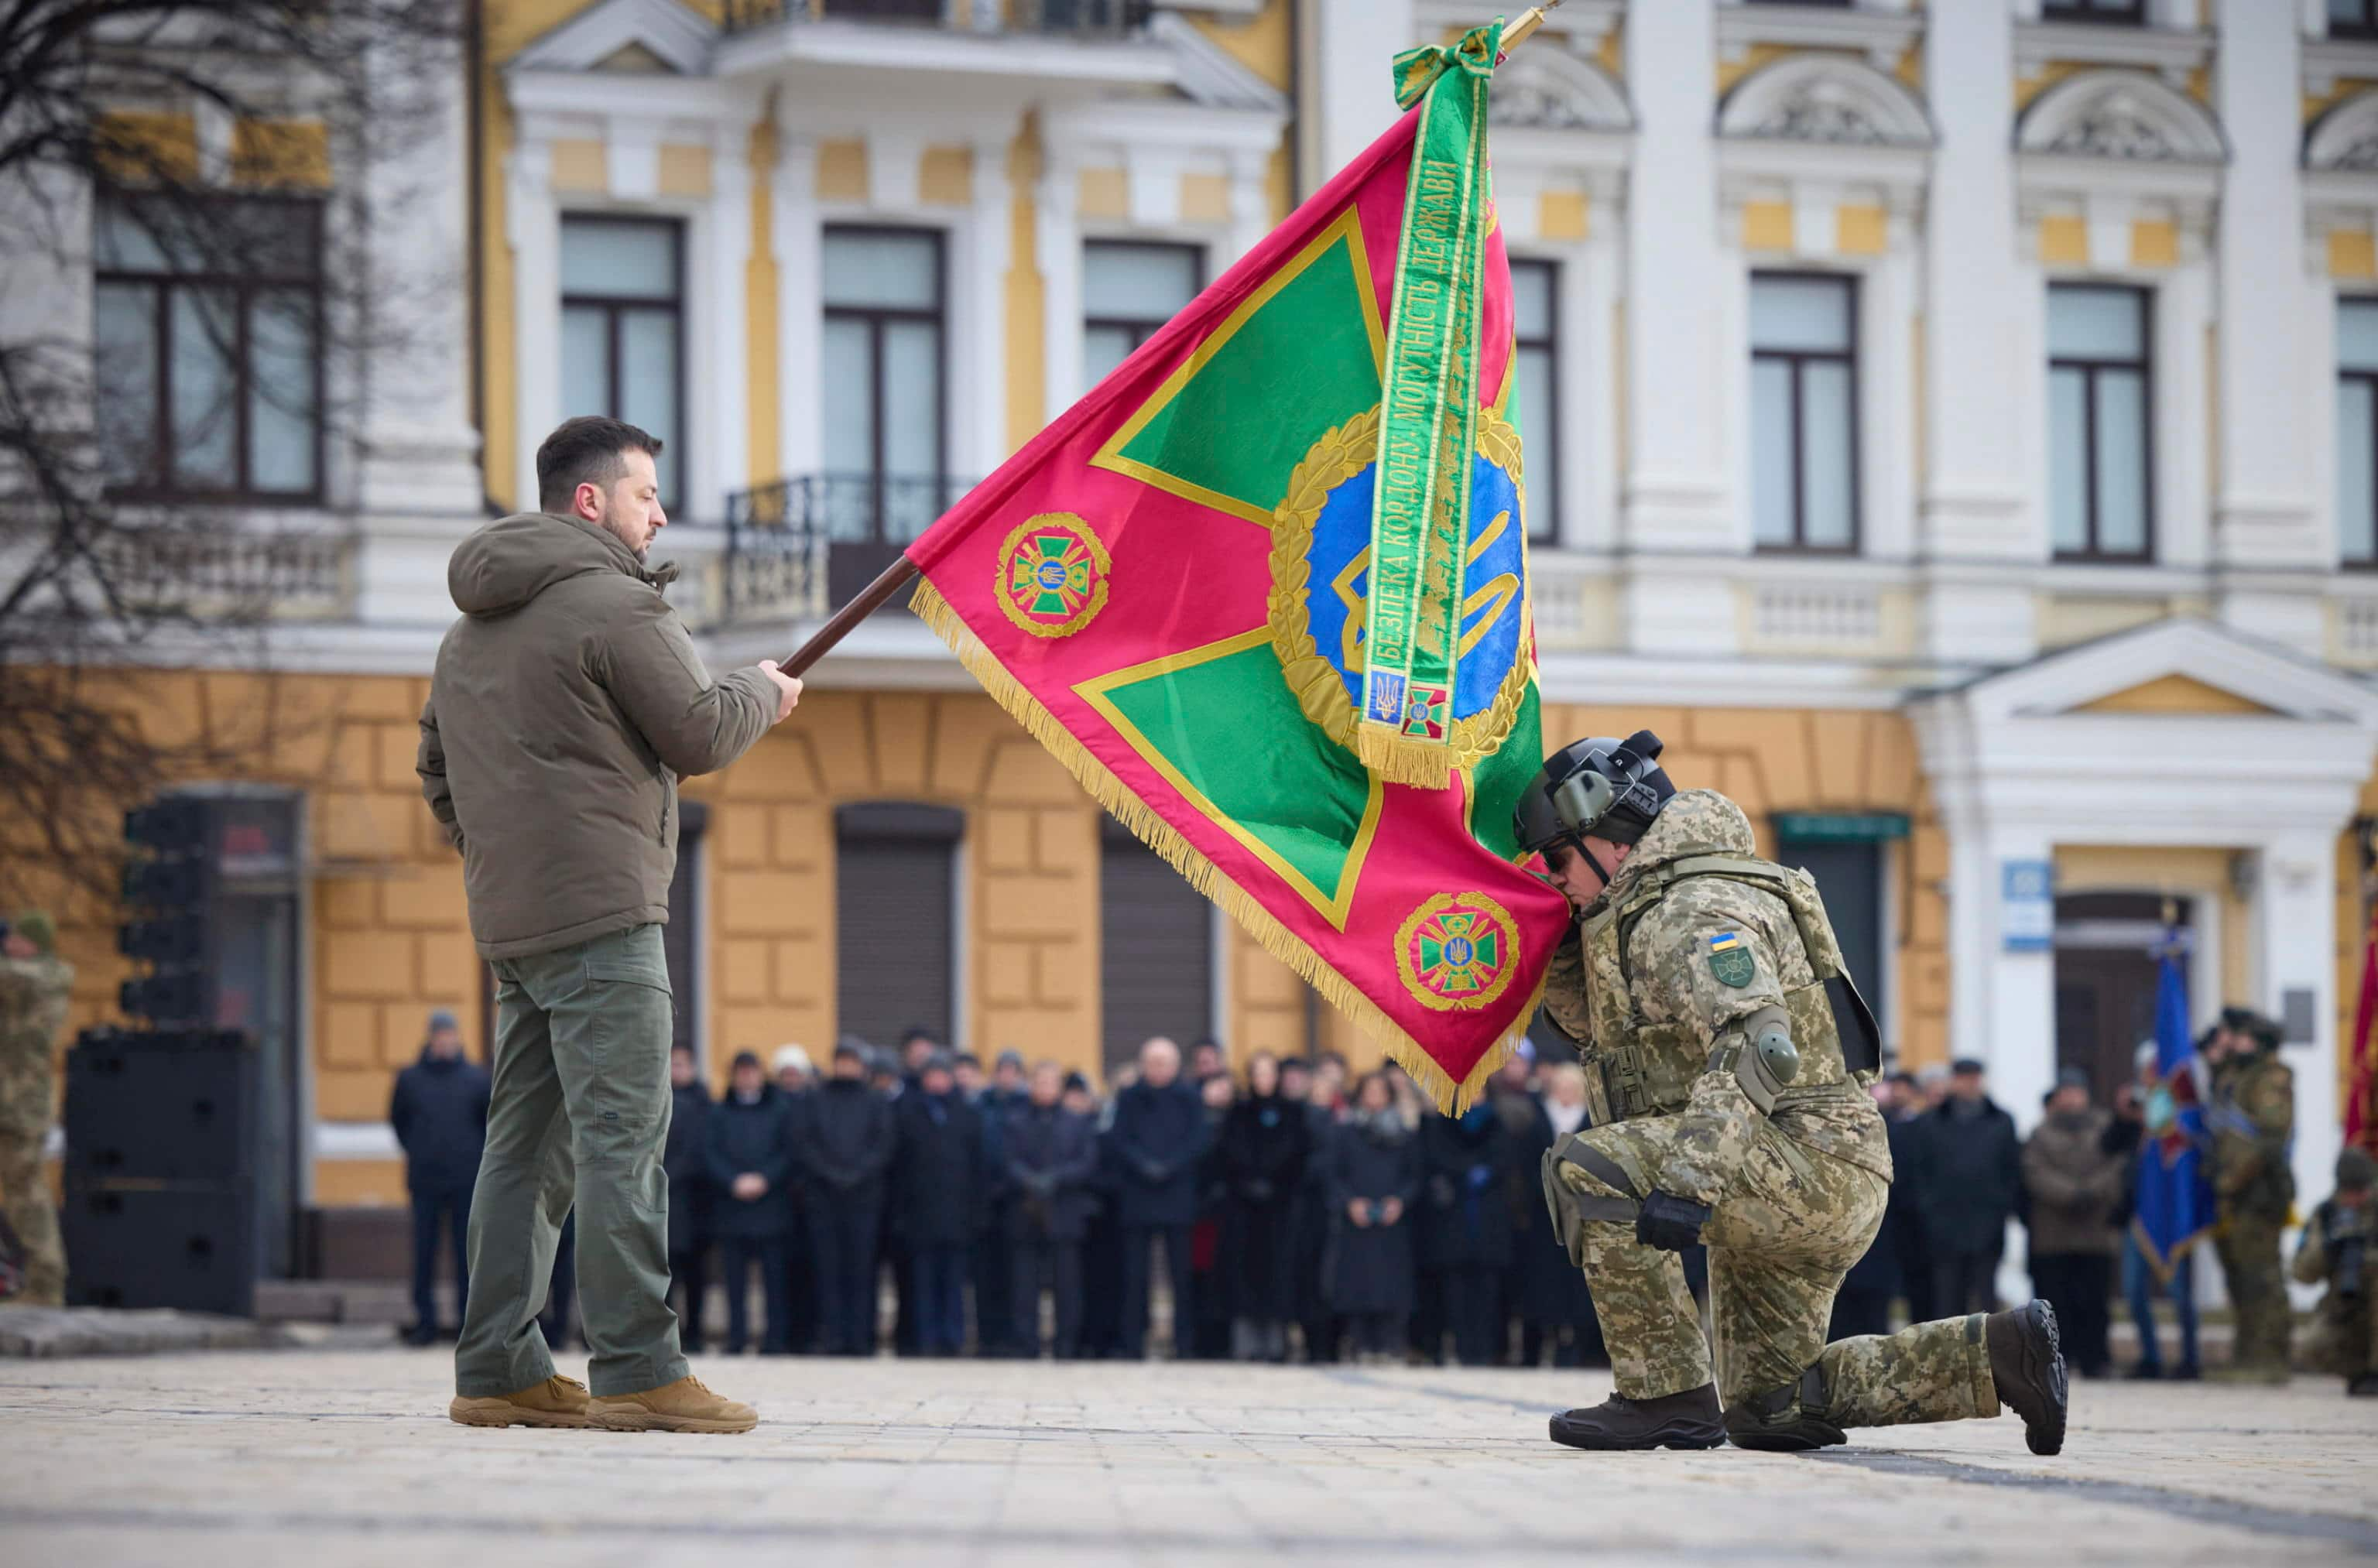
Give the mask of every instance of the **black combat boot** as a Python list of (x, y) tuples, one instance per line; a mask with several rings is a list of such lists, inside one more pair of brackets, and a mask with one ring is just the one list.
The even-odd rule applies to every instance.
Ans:
[(1581, 1449), (1603, 1451), (1629, 1451), (1657, 1449), (1711, 1449), (1725, 1443), (1726, 1432), (1713, 1382), (1697, 1388), (1648, 1400), (1635, 1400), (1615, 1394), (1600, 1406), (1568, 1411), (1550, 1418), (1549, 1436), (1556, 1442)]
[(1986, 1339), (1991, 1370), (2000, 1401), (2024, 1419), (2027, 1445), (2035, 1454), (2052, 1455), (2060, 1453), (2067, 1427), (2068, 1377), (2053, 1309), (2048, 1301), (2036, 1299), (2022, 1307), (1989, 1315), (1986, 1323)]

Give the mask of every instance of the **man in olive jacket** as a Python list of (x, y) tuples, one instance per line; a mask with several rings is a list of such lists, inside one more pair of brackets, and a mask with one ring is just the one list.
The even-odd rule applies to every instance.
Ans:
[[(472, 1290), (458, 1351), (453, 1420), (473, 1425), (600, 1426), (616, 1430), (747, 1430), (757, 1419), (751, 1406), (717, 1397), (690, 1377), (667, 1301), (667, 1182), (660, 1158), (670, 1117), (671, 1000), (661, 937), (678, 845), (677, 778), (726, 768), (793, 709), (800, 685), (766, 663), (713, 682), (662, 592), (675, 573), (644, 566), (650, 538), (667, 522), (657, 496), (658, 439), (618, 420), (582, 418), (563, 423), (538, 449), (539, 511), (503, 518), (472, 533), (450, 560), (449, 589), (464, 617), (443, 639), (421, 721), (417, 769), (431, 810), (462, 856), (473, 935), (498, 980), (492, 1101), (468, 1230)], [(593, 1392), (558, 1375), (536, 1322), (562, 1224), (575, 1203), (578, 1271)]]

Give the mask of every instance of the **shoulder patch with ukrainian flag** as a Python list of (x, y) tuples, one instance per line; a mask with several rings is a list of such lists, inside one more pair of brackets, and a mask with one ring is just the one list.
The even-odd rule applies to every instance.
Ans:
[(1711, 973), (1723, 984), (1736, 988), (1747, 987), (1756, 976), (1756, 960), (1751, 949), (1739, 933), (1727, 931), (1711, 934), (1707, 939), (1709, 963)]

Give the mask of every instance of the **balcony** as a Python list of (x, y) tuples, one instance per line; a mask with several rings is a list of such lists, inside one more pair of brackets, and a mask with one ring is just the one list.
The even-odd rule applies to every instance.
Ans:
[(819, 619), (853, 599), (973, 485), (971, 481), (944, 476), (883, 476), (864, 473), (793, 477), (729, 496), (726, 549), (720, 560), (719, 614), (725, 623), (770, 618)]
[(857, 22), (930, 28), (953, 27), (981, 33), (1032, 32), (1115, 38), (1135, 34), (1145, 26), (1150, 8), (1147, 0), (972, 0), (970, 6), (956, 0), (726, 0), (722, 16), (723, 31), (733, 33), (786, 22)]

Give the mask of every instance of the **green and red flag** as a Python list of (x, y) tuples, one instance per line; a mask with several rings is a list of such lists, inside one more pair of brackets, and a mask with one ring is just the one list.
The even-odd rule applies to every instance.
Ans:
[(1529, 1022), (1568, 915), (1565, 899), (1525, 869), (1510, 827), (1512, 803), (1542, 760), (1521, 449), (1510, 405), (1515, 354), (1508, 264), (1495, 221), (1486, 166), (1487, 101), (1501, 23), (1397, 60), (1400, 120), (1155, 336), (912, 545), (919, 610), (984, 684), (1098, 798), (1453, 1107), (1473, 1100)]

